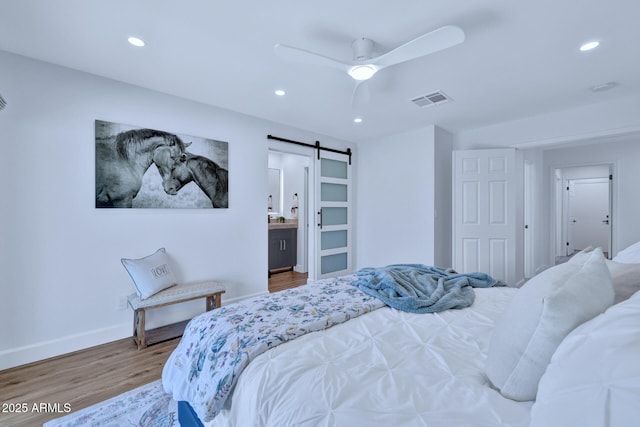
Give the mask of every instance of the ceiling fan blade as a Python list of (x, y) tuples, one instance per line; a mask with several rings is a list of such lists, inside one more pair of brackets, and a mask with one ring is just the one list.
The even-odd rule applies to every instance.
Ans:
[(312, 52), (302, 49), (281, 44), (276, 44), (274, 47), (274, 51), (280, 58), (291, 61), (304, 63), (312, 65), (319, 65), (338, 69), (344, 72), (353, 66), (350, 64), (344, 63), (332, 58)]
[(352, 96), (352, 108), (356, 109), (360, 108), (369, 104), (370, 100), (370, 95), (369, 84), (367, 80), (362, 80), (356, 82)]
[(436, 52), (456, 45), (462, 43), (465, 39), (465, 33), (461, 28), (454, 26), (444, 26), (410, 41), (387, 53), (373, 59), (372, 63), (377, 66), (382, 67), (386, 67), (404, 62)]

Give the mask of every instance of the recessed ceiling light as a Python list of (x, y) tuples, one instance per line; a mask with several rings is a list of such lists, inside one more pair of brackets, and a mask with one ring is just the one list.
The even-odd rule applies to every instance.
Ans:
[(362, 123), (363, 119), (361, 117), (357, 117), (353, 119), (354, 123)]
[(580, 51), (588, 51), (593, 49), (599, 46), (599, 41), (592, 41), (590, 42), (584, 43), (584, 44), (580, 46)]
[(145, 46), (145, 42), (142, 39), (135, 37), (132, 36), (128, 38), (128, 42), (132, 45), (137, 47), (141, 47)]
[(287, 93), (285, 91), (281, 89), (278, 89), (274, 91), (275, 95), (279, 96), (283, 96)]

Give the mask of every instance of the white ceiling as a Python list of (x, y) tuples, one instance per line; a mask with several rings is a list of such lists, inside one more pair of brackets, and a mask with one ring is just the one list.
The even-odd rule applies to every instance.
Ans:
[[(455, 133), (516, 119), (640, 94), (640, 2), (636, 0), (610, 0), (606, 1), (560, 0), (513, 1), (501, 0), (321, 0), (221, 1), (207, 0), (0, 0), (0, 49), (155, 90), (347, 140), (360, 141), (435, 123)], [(287, 62), (275, 56), (273, 46), (277, 43), (289, 44), (345, 61), (351, 61), (351, 41), (359, 36), (374, 39), (376, 52), (383, 53), (425, 33), (445, 25), (457, 25), (467, 33), (464, 44), (380, 71), (370, 82), (371, 100), (368, 106), (354, 109), (351, 103), (354, 81), (347, 75), (333, 69)], [(437, 90), (443, 91), (454, 100), (438, 106), (418, 108), (409, 99)], [(581, 43), (598, 38), (601, 47), (586, 53), (577, 51)], [(613, 90), (594, 93), (588, 88), (611, 81), (619, 83)], [(134, 48), (126, 41), (133, 34), (148, 42), (144, 48)], [(273, 95), (276, 87), (287, 90), (285, 98)], [(352, 121), (357, 114), (365, 120), (359, 125)]]

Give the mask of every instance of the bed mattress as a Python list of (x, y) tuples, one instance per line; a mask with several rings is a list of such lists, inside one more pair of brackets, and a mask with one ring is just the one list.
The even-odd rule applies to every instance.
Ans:
[(308, 334), (274, 348), (256, 357), (242, 373), (225, 408), (207, 426), (215, 427), (244, 426), (424, 426), (432, 427), (469, 426), (529, 426), (532, 402), (518, 402), (507, 399), (491, 387), (484, 373), (484, 366), (491, 333), (494, 325), (517, 290), (510, 288), (475, 289), (476, 297), (474, 304), (469, 308), (429, 314), (412, 314), (385, 307), (325, 330)]

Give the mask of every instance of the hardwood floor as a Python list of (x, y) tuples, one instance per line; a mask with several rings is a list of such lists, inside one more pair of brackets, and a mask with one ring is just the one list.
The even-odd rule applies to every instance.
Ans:
[[(31, 427), (41, 425), (45, 422), (65, 415), (65, 403), (73, 412), (161, 378), (162, 368), (170, 354), (178, 344), (179, 338), (154, 345), (138, 351), (132, 337), (120, 340), (61, 356), (6, 370), (0, 372), (0, 426), (17, 426)], [(275, 292), (307, 283), (307, 274), (288, 271), (273, 274), (269, 281), (269, 292)], [(38, 409), (42, 403), (49, 404), (47, 409), (43, 412), (34, 411), (34, 403)], [(22, 410), (22, 404), (26, 404), (27, 412), (16, 413), (17, 406)]]
[(278, 273), (273, 273), (269, 279), (268, 286), (269, 292), (275, 292), (286, 289), (292, 288), (307, 283), (308, 273), (300, 273), (293, 271), (285, 271)]
[[(0, 372), (0, 413), (0, 426), (38, 426), (49, 420), (66, 415), (64, 405), (68, 404), (72, 412), (102, 401), (160, 378), (163, 365), (180, 340), (174, 339), (138, 351), (132, 337), (38, 362), (5, 370)], [(33, 411), (35, 403), (37, 409), (41, 403), (54, 404), (48, 412)], [(12, 404), (26, 404), (27, 409), (26, 413), (16, 413)], [(55, 403), (60, 409), (55, 409)]]

